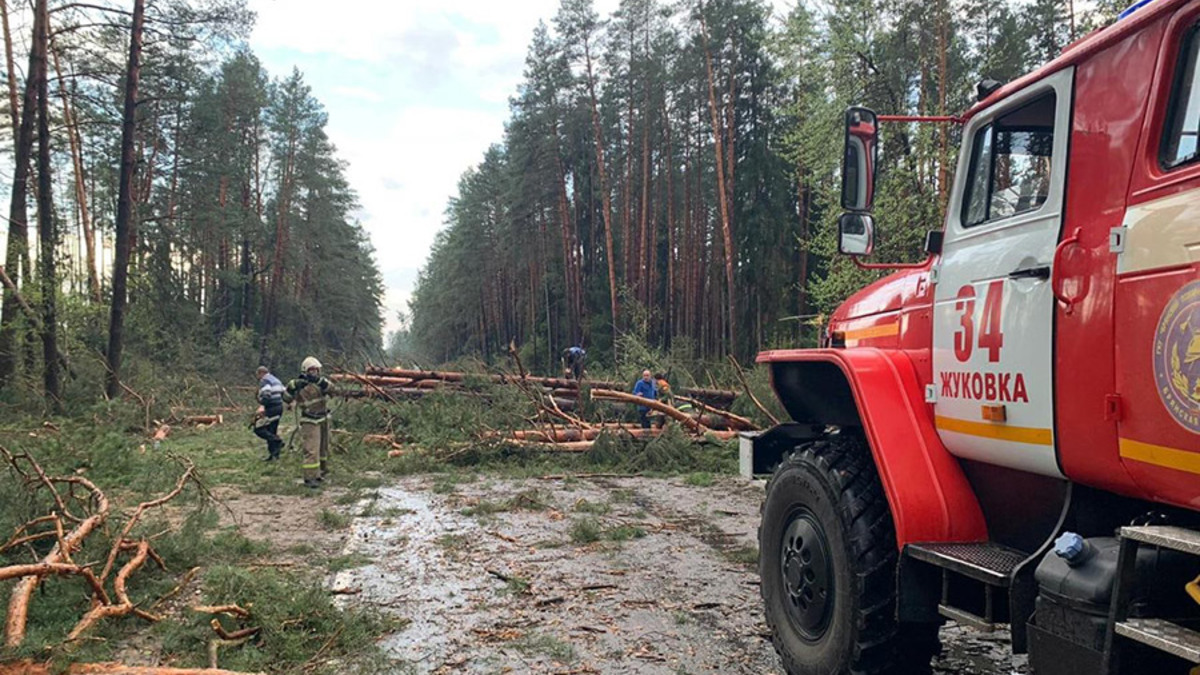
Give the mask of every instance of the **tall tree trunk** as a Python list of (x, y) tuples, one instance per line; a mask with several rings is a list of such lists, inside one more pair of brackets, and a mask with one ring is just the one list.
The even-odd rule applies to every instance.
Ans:
[[(950, 18), (949, 13), (948, 0), (940, 0), (939, 5), (938, 45), (939, 61), (938, 101), (938, 115), (946, 116), (947, 59), (948, 35)], [(947, 123), (940, 123), (937, 127), (939, 131), (939, 153), (938, 184), (939, 204), (943, 213), (948, 205), (950, 175), (948, 164), (948, 140), (949, 128)]]
[(11, 33), (8, 18), (7, 0), (0, 0), (0, 20), (2, 24), (5, 47), (5, 57), (11, 121), (14, 139), (19, 138), (19, 117), (21, 108), (18, 103), (17, 85)]
[(675, 278), (676, 242), (673, 184), (673, 156), (670, 113), (664, 100), (663, 121), (666, 150), (663, 170), (666, 182), (667, 271), (665, 282), (665, 295), (666, 311), (665, 316), (666, 334), (670, 340), (678, 330), (675, 320), (677, 313), (677, 299)]
[(585, 43), (585, 53), (586, 73), (590, 104), (598, 175), (602, 200), (602, 212), (604, 221), (609, 282), (611, 315), (613, 330), (614, 345), (619, 322), (615, 259), (613, 241), (611, 205), (611, 198), (608, 185), (605, 162), (603, 137), (599, 114), (589, 45)]
[(35, 7), (34, 38), (31, 50), (31, 75), (36, 83), (37, 100), (38, 152), (38, 225), (40, 249), (40, 287), (42, 298), (42, 313), (43, 379), (46, 401), (51, 410), (58, 414), (62, 411), (58, 359), (56, 302), (58, 290), (55, 256), (57, 252), (57, 235), (53, 213), (47, 70), (48, 17), (47, 0), (37, 0)]
[(726, 325), (730, 350), (736, 351), (732, 327), (735, 319), (734, 268), (734, 256), (727, 188), (724, 144), (718, 104), (716, 98), (712, 58), (708, 43), (707, 28), (704, 19), (702, 6), (700, 14), (702, 36), (708, 85), (708, 94), (713, 136), (715, 146), (719, 207), (721, 222), (725, 263), (725, 278), (727, 290), (726, 301), (727, 318)]
[[(36, 51), (31, 49), (25, 90), (21, 107), (20, 122), (15, 138), (15, 152), (13, 172), (13, 182), (10, 197), (9, 223), (6, 256), (6, 269), (10, 272), (21, 269), (20, 281), (25, 284), (31, 279), (28, 252), (27, 202), (29, 174), (33, 146), (37, 91), (34, 73), (36, 66)], [(10, 381), (16, 369), (16, 328), (14, 324), (20, 309), (13, 293), (5, 292), (0, 313), (0, 386)], [(14, 78), (10, 67), (10, 87), (14, 87)], [(45, 17), (35, 14), (35, 23)], [(15, 88), (10, 93), (15, 94)]]
[(648, 223), (649, 215), (651, 171), (650, 166), (649, 128), (650, 124), (649, 87), (646, 83), (643, 88), (642, 150), (641, 203), (640, 201), (638, 262), (639, 286), (642, 293), (642, 301), (648, 308), (653, 306), (653, 300), (650, 296), (653, 256), (649, 250)]
[(568, 340), (573, 342), (579, 339), (579, 324), (581, 311), (577, 301), (580, 296), (577, 291), (578, 277), (578, 264), (576, 258), (578, 243), (575, 235), (568, 202), (567, 185), (567, 175), (562, 161), (560, 136), (558, 130), (558, 120), (552, 122), (554, 144), (553, 149), (555, 157), (558, 210), (562, 240), (564, 273), (564, 290), (567, 301), (567, 322)]
[(91, 301), (98, 304), (102, 301), (101, 290), (96, 262), (95, 241), (95, 233), (91, 218), (86, 188), (81, 137), (61, 69), (58, 51), (52, 39), (49, 45), (59, 83), (59, 90), (62, 101), (64, 123), (68, 137), (74, 172), (74, 185), (76, 200), (84, 241), (84, 257), (87, 268), (87, 277), (89, 294)]
[(112, 299), (109, 340), (107, 356), (109, 370), (106, 389), (107, 396), (113, 400), (120, 394), (120, 375), (123, 347), (123, 327), (126, 307), (128, 270), (132, 245), (136, 238), (136, 223), (131, 219), (136, 162), (135, 147), (136, 113), (142, 44), (145, 0), (134, 0), (122, 119), (121, 157), (117, 211), (115, 225), (115, 245), (112, 282)]
[(267, 338), (273, 333), (277, 320), (277, 306), (279, 290), (282, 283), (284, 252), (286, 248), (288, 237), (287, 217), (290, 210), (290, 201), (292, 178), (294, 166), (295, 139), (289, 141), (288, 152), (281, 176), (280, 191), (277, 198), (278, 204), (275, 244), (271, 269), (271, 277), (268, 290), (262, 351), (265, 356)]

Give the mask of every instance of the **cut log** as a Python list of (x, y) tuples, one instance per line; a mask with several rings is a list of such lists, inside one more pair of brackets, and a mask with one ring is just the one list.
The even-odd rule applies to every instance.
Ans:
[(678, 421), (694, 432), (703, 433), (706, 429), (700, 422), (671, 406), (652, 399), (648, 399), (621, 391), (616, 391), (601, 389), (592, 389), (591, 394), (594, 399), (611, 400), (643, 406), (662, 413)]
[[(150, 666), (133, 666), (111, 663), (73, 664), (66, 670), (67, 675), (266, 675), (260, 672), (248, 673), (212, 668), (181, 668)], [(11, 664), (0, 664), (0, 675), (53, 675), (61, 671), (50, 668), (44, 664), (25, 661)]]
[(212, 414), (210, 415), (192, 415), (183, 417), (180, 423), (194, 425), (202, 425), (223, 424), (223, 415), (219, 414)]

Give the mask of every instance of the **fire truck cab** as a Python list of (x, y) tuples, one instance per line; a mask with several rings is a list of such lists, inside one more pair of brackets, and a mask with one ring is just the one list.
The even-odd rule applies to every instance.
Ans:
[[(962, 116), (962, 146), (943, 228), (929, 236), (927, 261), (907, 266), (854, 294), (833, 314), (823, 348), (763, 352), (775, 392), (792, 419), (753, 439), (754, 465), (771, 470), (760, 528), (760, 572), (766, 617), (785, 667), (795, 674), (927, 672), (946, 618), (984, 630), (1006, 630), (1037, 674), (1188, 673), (1200, 662), (1200, 277), (1200, 0), (1142, 0), (1116, 23), (1073, 44), (1051, 63), (1007, 86), (980, 86), (980, 101)], [(881, 123), (888, 119), (862, 107), (846, 114), (840, 248), (868, 267), (877, 225), (870, 214)]]

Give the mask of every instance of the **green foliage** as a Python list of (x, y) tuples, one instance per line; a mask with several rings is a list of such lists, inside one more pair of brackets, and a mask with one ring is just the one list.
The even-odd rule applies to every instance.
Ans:
[[(327, 591), (317, 584), (271, 568), (251, 570), (228, 566), (215, 566), (204, 570), (202, 596), (205, 605), (236, 603), (251, 610), (251, 618), (239, 621), (223, 618), (227, 631), (253, 625), (261, 627), (261, 636), (240, 647), (221, 652), (221, 667), (243, 671), (276, 671), (302, 666), (324, 649), (315, 671), (329, 674), (345, 672), (374, 673), (383, 661), (374, 642), (382, 635), (399, 627), (393, 622), (365, 612), (340, 610), (334, 606)], [(206, 646), (212, 634), (208, 616), (196, 615), (189, 625), (166, 623), (156, 628), (166, 653), (178, 656), (180, 665), (195, 666), (207, 665)]]
[(511, 643), (512, 647), (521, 653), (528, 656), (536, 656), (541, 655), (562, 663), (572, 663), (578, 658), (574, 646), (567, 642), (549, 635), (538, 633), (531, 633)]
[(593, 517), (584, 517), (573, 520), (570, 530), (570, 538), (573, 543), (578, 544), (587, 544), (597, 542), (602, 538), (603, 532), (603, 527), (600, 521)]
[(325, 529), (334, 531), (344, 529), (351, 523), (351, 516), (340, 512), (327, 509), (323, 509), (318, 515), (318, 521)]

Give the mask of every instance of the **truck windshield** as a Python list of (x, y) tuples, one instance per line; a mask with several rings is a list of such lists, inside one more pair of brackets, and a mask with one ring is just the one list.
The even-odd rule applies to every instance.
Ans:
[(1054, 134), (1055, 95), (1051, 93), (1006, 114), (976, 131), (973, 141), (962, 222), (966, 228), (1037, 209), (1046, 201), (1049, 192)]

